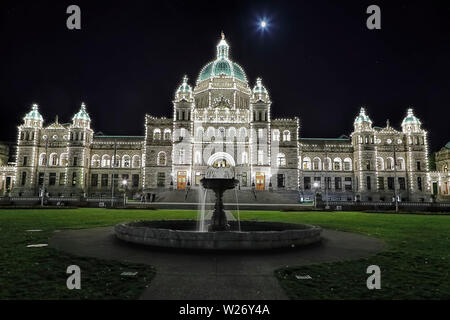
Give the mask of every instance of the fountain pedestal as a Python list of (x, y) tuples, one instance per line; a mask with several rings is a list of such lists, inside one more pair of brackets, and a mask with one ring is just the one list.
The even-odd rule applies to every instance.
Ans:
[(223, 194), (225, 190), (214, 190), (216, 198), (215, 204), (214, 211), (211, 218), (211, 223), (208, 229), (210, 231), (226, 231), (230, 230), (230, 225), (229, 225), (224, 211), (223, 198)]
[(226, 231), (231, 230), (227, 220), (224, 209), (223, 200), (223, 194), (226, 190), (236, 188), (234, 187), (238, 184), (238, 180), (231, 178), (203, 178), (200, 182), (205, 189), (212, 189), (214, 192), (216, 197), (214, 211), (211, 219), (211, 223), (208, 229), (210, 231)]

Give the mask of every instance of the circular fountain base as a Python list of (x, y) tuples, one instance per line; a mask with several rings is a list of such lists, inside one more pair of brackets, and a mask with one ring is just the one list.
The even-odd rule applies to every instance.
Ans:
[(272, 222), (240, 221), (242, 231), (238, 231), (238, 223), (234, 221), (229, 221), (231, 231), (205, 232), (195, 232), (197, 221), (193, 220), (165, 220), (163, 221), (143, 221), (117, 224), (115, 227), (115, 233), (118, 238), (125, 241), (133, 243), (151, 246), (170, 248), (197, 249), (212, 250), (260, 250), (284, 248), (299, 247), (315, 243), (320, 241), (322, 229), (319, 227), (307, 225)]

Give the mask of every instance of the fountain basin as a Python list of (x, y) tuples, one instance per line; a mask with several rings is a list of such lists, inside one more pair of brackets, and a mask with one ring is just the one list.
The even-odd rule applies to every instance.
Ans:
[(272, 222), (240, 221), (241, 232), (232, 230), (238, 230), (238, 223), (235, 221), (229, 221), (231, 231), (199, 232), (195, 231), (197, 221), (193, 220), (165, 220), (163, 221), (142, 221), (126, 223), (120, 223), (115, 226), (115, 233), (118, 238), (124, 241), (149, 246), (169, 248), (212, 250), (260, 250), (299, 247), (315, 243), (320, 241), (322, 228), (315, 226), (296, 224)]

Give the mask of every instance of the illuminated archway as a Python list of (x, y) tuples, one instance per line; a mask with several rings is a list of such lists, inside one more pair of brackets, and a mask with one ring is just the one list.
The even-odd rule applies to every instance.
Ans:
[(218, 161), (225, 160), (229, 165), (233, 167), (235, 166), (235, 162), (232, 156), (229, 154), (225, 152), (218, 152), (212, 155), (211, 155), (207, 162), (207, 166), (211, 166)]

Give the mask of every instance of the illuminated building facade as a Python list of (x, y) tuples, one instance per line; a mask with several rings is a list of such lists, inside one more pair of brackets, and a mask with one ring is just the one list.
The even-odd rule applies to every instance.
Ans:
[(375, 127), (363, 107), (354, 122), (354, 130), (350, 136), (333, 139), (300, 138), (300, 123), (298, 118), (286, 119), (272, 119), (271, 98), (261, 78), (257, 78), (252, 89), (242, 67), (230, 59), (230, 48), (222, 33), (215, 58), (201, 69), (193, 88), (184, 77), (173, 98), (173, 118), (159, 118), (145, 115), (145, 136), (108, 136), (93, 133), (91, 121), (84, 103), (69, 124), (61, 124), (58, 120), (46, 127), (36, 104), (25, 117), (23, 124), (18, 127), (18, 142), (12, 194), (16, 196), (37, 196), (43, 190), (52, 196), (75, 196), (106, 197), (123, 187), (133, 194), (154, 193), (172, 189), (181, 190), (200, 187), (200, 181), (209, 166), (228, 166), (233, 168), (241, 190), (274, 191), (284, 190), (301, 194), (305, 199), (318, 193), (332, 200), (391, 201), (396, 194), (400, 201), (430, 201), (431, 181), (428, 165), (428, 148), (427, 133), (410, 108), (398, 132), (387, 123), (385, 128)]

